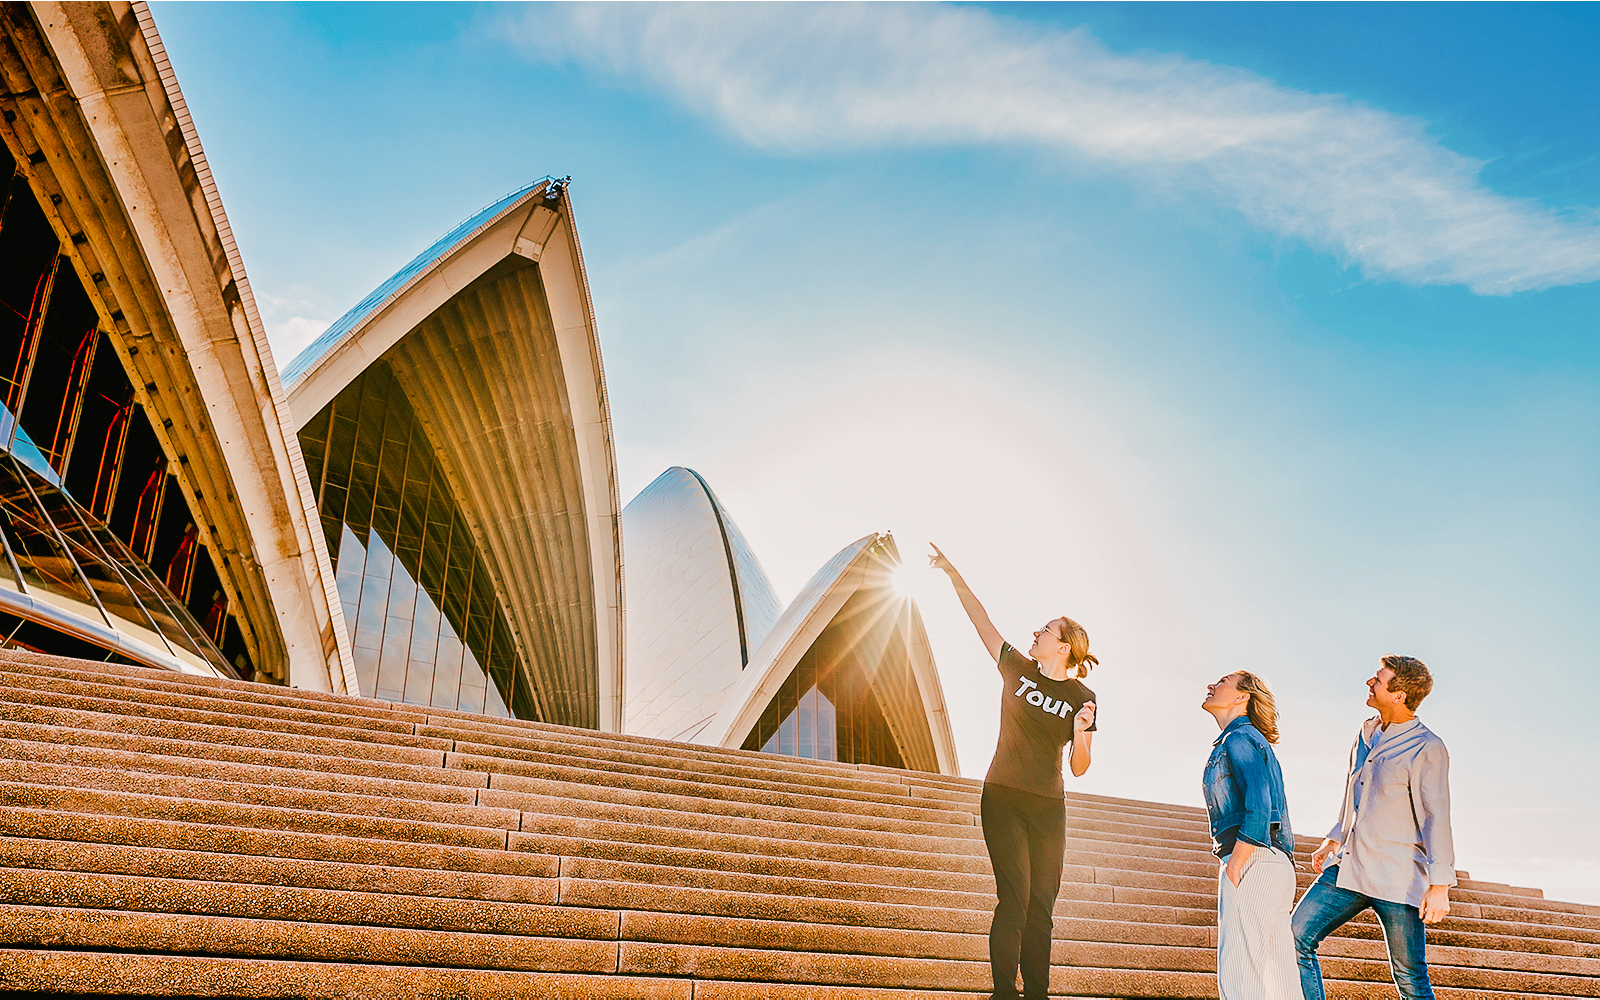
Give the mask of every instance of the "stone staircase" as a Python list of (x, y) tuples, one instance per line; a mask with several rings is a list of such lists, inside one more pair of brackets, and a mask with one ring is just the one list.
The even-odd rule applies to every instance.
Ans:
[[(679, 998), (686, 1000), (973, 997), (987, 990), (986, 935), (993, 889), (976, 816), (979, 782), (913, 772), (715, 749), (3, 650), (0, 664), (0, 992), (164, 996)], [(1057, 916), (1053, 993), (1075, 997), (1214, 997), (1215, 874), (1199, 809), (1072, 795), (1066, 875)], [(1538, 891), (1468, 880), (1457, 890), (1452, 918), (1429, 934), (1438, 995), (1600, 996), (1600, 908), (1545, 900)], [(1330, 997), (1393, 997), (1378, 926), (1367, 917), (1324, 945)]]

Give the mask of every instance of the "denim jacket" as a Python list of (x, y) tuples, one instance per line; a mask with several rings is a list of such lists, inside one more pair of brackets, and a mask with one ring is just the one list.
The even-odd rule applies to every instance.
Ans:
[(1294, 842), (1289, 819), (1281, 770), (1272, 747), (1245, 715), (1231, 721), (1218, 737), (1204, 771), (1203, 786), (1214, 844), (1220, 848), (1228, 834), (1236, 832), (1237, 839), (1262, 847), (1276, 847), (1292, 858)]

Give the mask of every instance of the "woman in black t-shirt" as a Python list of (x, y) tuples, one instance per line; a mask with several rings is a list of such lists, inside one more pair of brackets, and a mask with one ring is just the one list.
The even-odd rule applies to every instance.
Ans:
[(995, 1000), (1016, 997), (1016, 975), (1020, 960), (1024, 998), (1045, 998), (1048, 994), (1053, 911), (1063, 871), (1065, 828), (1062, 750), (1070, 746), (1069, 763), (1074, 776), (1081, 776), (1090, 767), (1092, 734), (1095, 729), (1095, 695), (1080, 680), (1098, 660), (1089, 650), (1087, 632), (1071, 618), (1056, 618), (1037, 631), (1027, 657), (1004, 641), (975, 596), (948, 559), (934, 546), (929, 565), (946, 573), (1003, 678), (999, 740), (980, 800), (982, 827), (995, 878), (998, 901), (990, 931), (990, 954)]

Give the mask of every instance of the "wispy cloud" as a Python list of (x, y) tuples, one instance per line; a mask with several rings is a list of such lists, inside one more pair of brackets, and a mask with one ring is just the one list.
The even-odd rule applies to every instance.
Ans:
[(1478, 180), (1482, 163), (1450, 151), (1429, 135), (1425, 123), (1343, 98), (1291, 90), (1248, 72), (1173, 55), (1115, 55), (1084, 29), (1062, 33), (1011, 22), (978, 9), (913, 5), (594, 5), (526, 9), (502, 24), (507, 35), (534, 59), (570, 60), (631, 82), (659, 87), (758, 147), (787, 153), (878, 147), (1001, 144), (1038, 147), (1151, 182), (1210, 191), (1264, 229), (1334, 253), (1372, 277), (1422, 284), (1462, 284), (1481, 294), (1503, 294), (1600, 279), (1600, 212), (1567, 212), (1493, 192)]
[(323, 312), (316, 304), (304, 299), (258, 293), (257, 300), (266, 328), (267, 337), (275, 358), (280, 366), (285, 365), (327, 328), (332, 321), (320, 318), (317, 314)]

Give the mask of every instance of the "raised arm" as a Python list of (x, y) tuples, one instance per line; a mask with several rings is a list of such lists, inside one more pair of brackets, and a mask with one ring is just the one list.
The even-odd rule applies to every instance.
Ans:
[(938, 548), (930, 543), (933, 553), (929, 556), (930, 566), (946, 573), (954, 586), (961, 603), (991, 656), (998, 661), (1004, 640), (990, 619), (986, 611), (959, 573)]

